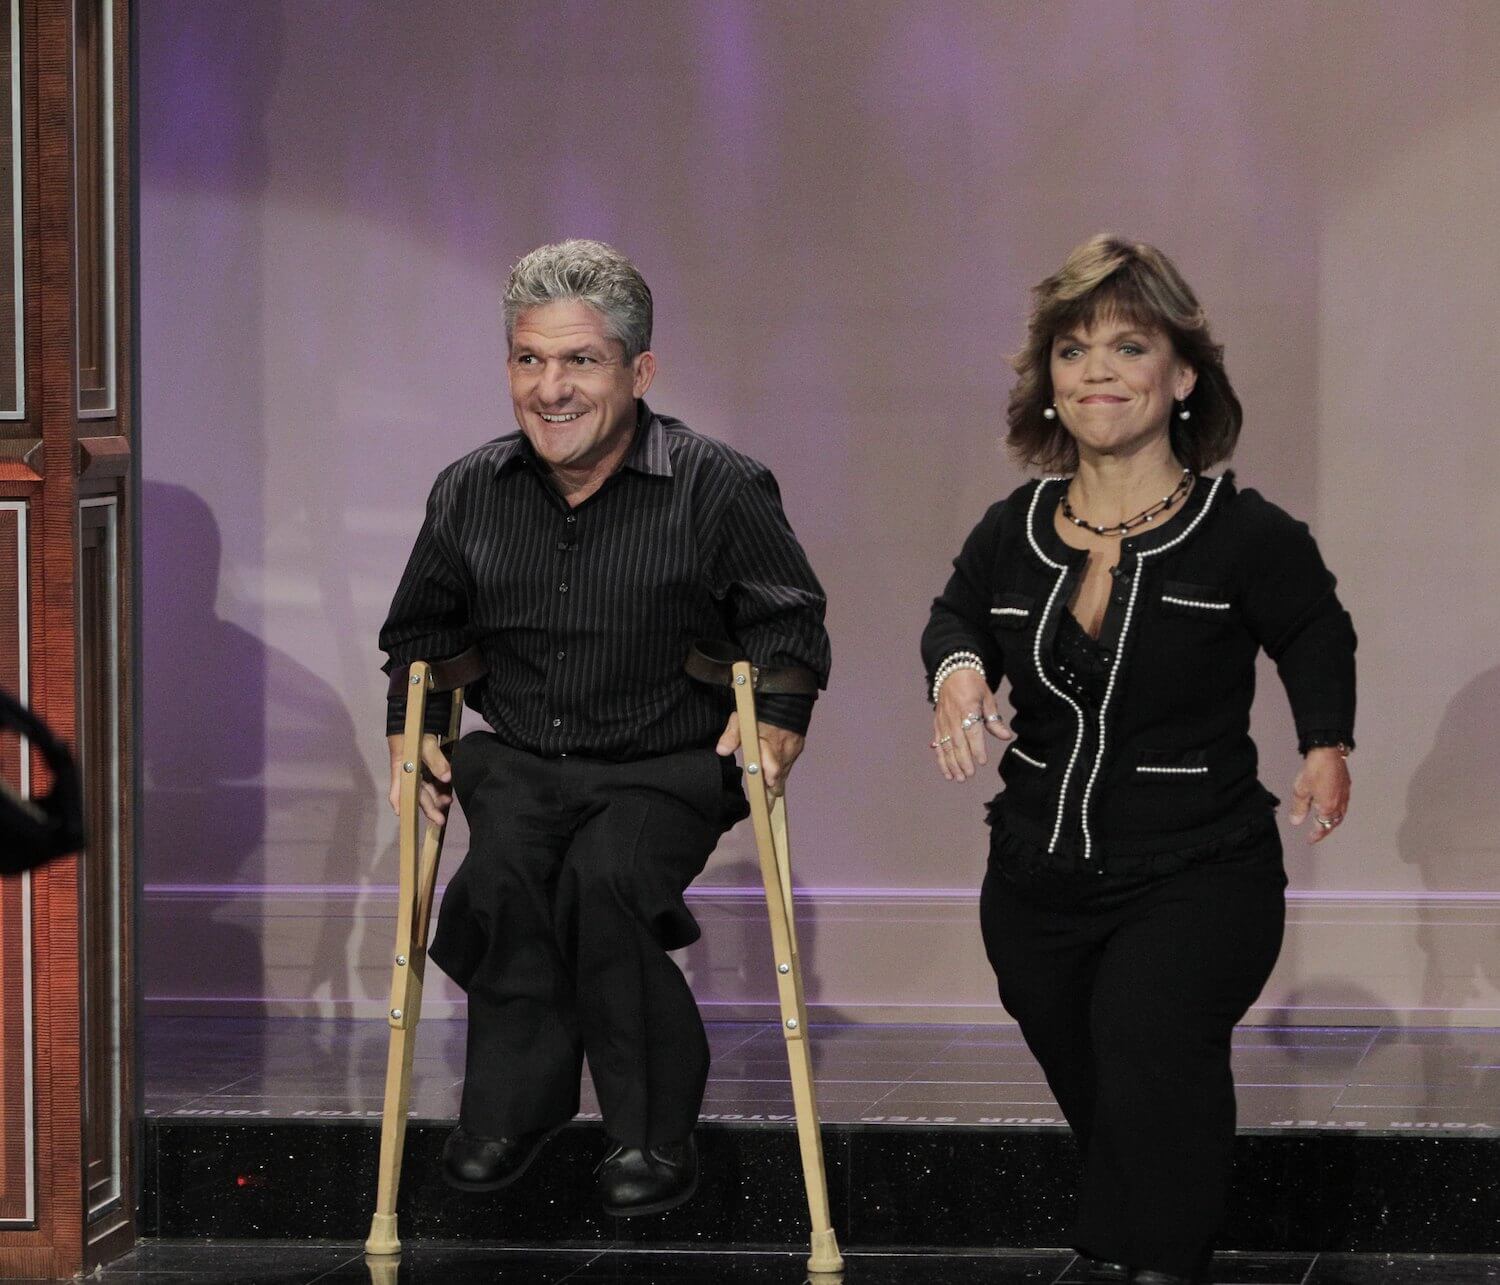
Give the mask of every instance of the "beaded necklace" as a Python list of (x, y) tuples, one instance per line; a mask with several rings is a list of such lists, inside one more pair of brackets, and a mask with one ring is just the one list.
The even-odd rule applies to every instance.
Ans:
[(1065, 491), (1061, 506), (1064, 517), (1076, 525), (1089, 530), (1100, 536), (1124, 536), (1136, 527), (1152, 523), (1156, 517), (1169, 508), (1180, 498), (1186, 494), (1192, 482), (1193, 476), (1191, 469), (1184, 468), (1181, 478), (1174, 491), (1138, 514), (1119, 523), (1106, 526), (1096, 525), (1075, 513)]

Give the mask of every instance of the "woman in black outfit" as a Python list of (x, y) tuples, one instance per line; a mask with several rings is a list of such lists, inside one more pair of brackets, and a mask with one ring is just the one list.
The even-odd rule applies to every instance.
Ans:
[[(1312, 817), (1311, 842), (1327, 839), (1347, 813), (1354, 704), (1354, 631), (1307, 527), (1259, 495), (1204, 471), (1232, 453), (1242, 414), (1200, 306), (1176, 268), (1155, 248), (1100, 236), (1075, 249), (1058, 273), (1039, 285), (1008, 413), (1010, 446), (1024, 463), (1048, 472), (991, 507), (966, 541), (921, 641), (935, 710), (932, 749), (947, 780), (967, 781), (998, 747), (1004, 791), (990, 804), (991, 850), (980, 903), (983, 935), (1005, 1008), (1016, 1018), (1080, 1144), (1085, 1160), (1074, 1241), (1097, 1279), (1165, 1283), (1199, 1280), (1222, 1220), (1235, 1124), (1230, 1035), (1267, 980), (1282, 943), (1285, 879), (1273, 797), (1259, 781), (1249, 721), (1258, 649), (1275, 660), (1294, 713), (1304, 763), (1293, 785), (1292, 823)], [(998, 713), (993, 688), (1010, 679), (1013, 726)]]

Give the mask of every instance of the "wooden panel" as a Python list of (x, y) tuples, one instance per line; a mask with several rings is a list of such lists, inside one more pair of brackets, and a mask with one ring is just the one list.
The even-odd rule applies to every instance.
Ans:
[(20, 0), (0, 0), (0, 419), (24, 417), (24, 364), (21, 358), (24, 345), (21, 233), (20, 60)]
[[(98, 425), (98, 431), (114, 432), (133, 442), (132, 287), (131, 249), (134, 237), (131, 190), (131, 22), (131, 0), (108, 0), (106, 11), (112, 21), (110, 88), (110, 201), (109, 245), (112, 252), (109, 307), (110, 325), (109, 373), (110, 403), (107, 425)], [(122, 541), (126, 527), (121, 525)]]
[[(84, 924), (87, 1052), (84, 1115), (90, 1141), (85, 1145), (90, 1193), (85, 1205), (84, 1263), (87, 1269), (125, 1252), (134, 1240), (134, 1020), (134, 867), (133, 863), (134, 773), (132, 566), (129, 536), (131, 481), (139, 466), (133, 450), (129, 249), (132, 239), (129, 156), (130, 104), (130, 6), (127, 0), (90, 0), (97, 4), (102, 44), (100, 143), (102, 149), (100, 251), (105, 266), (100, 326), (103, 346), (104, 405), (80, 398), (79, 452), (79, 495), (108, 497), (109, 523), (100, 595), (109, 594), (109, 630), (93, 633), (101, 655), (96, 674), (108, 676), (109, 717), (95, 752), (98, 762), (109, 739), (109, 799), (112, 830), (108, 896), (95, 883), (96, 907)], [(100, 512), (94, 500), (84, 500), (84, 512)], [(79, 699), (91, 702), (87, 681)]]
[[(127, 0), (88, 0), (97, 7), (101, 47), (99, 252), (105, 265), (99, 325), (102, 347), (104, 398), (80, 397), (78, 491), (83, 501), (84, 527), (100, 529), (104, 557), (78, 607), (100, 662), (81, 678), (80, 698), (89, 741), (94, 744), (95, 781), (107, 783), (107, 809), (93, 809), (101, 823), (107, 810), (112, 842), (94, 848), (110, 862), (106, 873), (91, 852), (89, 906), (84, 926), (86, 1046), (85, 1100), (86, 1226), (84, 1256), (86, 1269), (107, 1261), (129, 1248), (134, 1239), (135, 1044), (134, 1039), (134, 797), (133, 582), (130, 530), (131, 479), (139, 467), (133, 439), (129, 248), (132, 240), (130, 185), (130, 6)], [(87, 707), (102, 697), (110, 716), (91, 719)], [(89, 110), (79, 101), (77, 120)], [(107, 512), (107, 529), (97, 522)]]
[(80, 511), (79, 661), (81, 722), (80, 757), (89, 843), (82, 866), (84, 1151), (87, 1208), (95, 1213), (119, 1201), (121, 1190), (120, 1088), (120, 856), (118, 663), (116, 606), (117, 548), (114, 501), (85, 502)]
[[(0, 1222), (26, 1225), (34, 1216), (32, 1077), (32, 997), (30, 983), (31, 946), (28, 908), (30, 880), (22, 876), (0, 878)], [(0, 505), (0, 637), (0, 687), (25, 699), (25, 507), (13, 502)], [(0, 737), (0, 778), (24, 797), (29, 786), (18, 739), (8, 734)]]
[[(31, 705), (74, 746), (77, 719), (76, 664), (76, 425), (77, 415), (73, 219), (72, 100), (73, 0), (23, 0), (24, 129), (27, 206), (27, 314), (31, 424), (43, 443), (40, 460), (33, 466), (44, 481), (30, 508)], [(83, 1198), (78, 859), (67, 856), (33, 873), (37, 1215), (36, 1232), (0, 1231), (0, 1268), (11, 1274), (45, 1277), (69, 1276), (84, 1269), (85, 1221)]]
[[(20, 626), (25, 619), (24, 504), (18, 501), (0, 501), (0, 687), (19, 697), (24, 696), (25, 670), (22, 660), (25, 640)], [(0, 737), (0, 775), (14, 790), (22, 788), (20, 745), (13, 736)]]
[[(88, 765), (91, 810), (107, 845), (49, 863), (30, 875), (33, 1204), (30, 1227), (0, 1219), (0, 1277), (69, 1278), (125, 1251), (133, 1240), (134, 1185), (128, 1140), (134, 1127), (131, 1011), (133, 713), (130, 518), (138, 462), (132, 449), (130, 346), (129, 0), (20, 0), (22, 210), (25, 420), (0, 426), (0, 504), (27, 503), (30, 703)], [(14, 1003), (3, 993), (0, 1094), (27, 1043), (11, 1031)], [(11, 1200), (14, 1179), (4, 1167), (17, 1120), (8, 1099), (0, 1123), (0, 1198)], [(0, 886), (0, 955), (8, 966), (16, 926), (16, 895)], [(115, 524), (101, 528), (91, 512), (95, 498), (110, 500)], [(0, 643), (7, 621), (0, 604)], [(80, 549), (80, 519), (89, 543)], [(0, 166), (0, 203), (7, 192)]]
[(78, 409), (81, 415), (108, 415), (114, 412), (115, 253), (114, 132), (114, 7), (111, 0), (74, 0), (75, 150), (74, 154)]
[(132, 466), (132, 454), (130, 445), (126, 437), (112, 436), (79, 438), (79, 469), (81, 481), (89, 483), (128, 476)]

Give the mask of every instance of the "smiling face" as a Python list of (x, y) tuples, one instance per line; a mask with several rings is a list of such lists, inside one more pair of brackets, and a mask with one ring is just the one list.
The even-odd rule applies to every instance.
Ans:
[(555, 472), (580, 478), (614, 469), (628, 450), (636, 419), (636, 401), (648, 390), (655, 373), (655, 357), (647, 351), (626, 362), (622, 343), (610, 333), (604, 317), (594, 307), (577, 300), (563, 300), (528, 309), (518, 316), (513, 324), (507, 366), (516, 421), (540, 458)]
[(1106, 455), (1133, 453), (1145, 444), (1168, 434), (1173, 402), (1188, 397), (1196, 378), (1194, 371), (1179, 358), (1168, 336), (1161, 330), (1106, 316), (1095, 318), (1089, 325), (1055, 337), (1051, 346), (1050, 373), (1058, 416), (1082, 449)]

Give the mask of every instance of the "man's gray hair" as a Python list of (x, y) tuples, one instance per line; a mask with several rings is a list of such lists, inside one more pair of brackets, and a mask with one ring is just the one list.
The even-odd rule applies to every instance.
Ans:
[(517, 318), (526, 310), (554, 302), (576, 300), (590, 306), (601, 314), (610, 333), (622, 343), (627, 363), (650, 348), (653, 318), (652, 295), (642, 275), (624, 255), (607, 244), (592, 240), (572, 239), (540, 247), (523, 257), (510, 272), (504, 296), (504, 318), (507, 341), (511, 340)]

